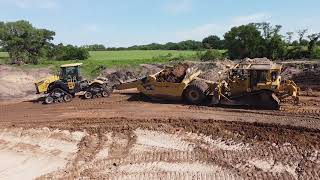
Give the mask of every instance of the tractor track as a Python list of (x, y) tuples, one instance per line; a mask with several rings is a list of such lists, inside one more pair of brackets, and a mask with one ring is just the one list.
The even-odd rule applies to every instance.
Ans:
[[(84, 128), (90, 135), (82, 140), (79, 152), (72, 165), (63, 170), (65, 172), (55, 172), (46, 176), (48, 178), (59, 177), (63, 178), (72, 177), (83, 177), (103, 179), (113, 179), (121, 177), (120, 179), (137, 179), (164, 178), (183, 179), (193, 177), (210, 179), (216, 177), (223, 179), (294, 179), (319, 178), (320, 164), (320, 146), (318, 140), (320, 135), (314, 132), (309, 132), (277, 126), (267, 127), (246, 123), (209, 121), (199, 126), (187, 123), (183, 129), (178, 126), (181, 122), (169, 124), (163, 128), (155, 128), (154, 122), (145, 122), (144, 126), (141, 119), (136, 127), (131, 124), (122, 126), (127, 119), (105, 119), (103, 124), (99, 119), (97, 127), (89, 127), (84, 122), (72, 123), (77, 120), (70, 119), (70, 124), (80, 129)], [(109, 148), (109, 152), (105, 157), (96, 155)], [(145, 136), (152, 137), (150, 142), (145, 141)], [(93, 119), (89, 119), (94, 124), (98, 122)], [(85, 159), (85, 165), (78, 159)], [(250, 128), (253, 132), (242, 131)], [(87, 150), (88, 146), (95, 151)], [(161, 144), (162, 139), (167, 143)], [(84, 150), (88, 153), (80, 153)], [(66, 126), (67, 129), (73, 126)], [(90, 143), (85, 146), (85, 142)]]
[[(78, 149), (72, 154), (64, 167), (39, 176), (38, 179), (196, 179), (314, 179), (320, 179), (320, 114), (317, 108), (319, 104), (319, 96), (312, 99), (305, 97), (301, 97), (301, 105), (293, 106), (286, 102), (282, 105), (281, 110), (277, 111), (182, 105), (174, 102), (151, 102), (140, 99), (134, 94), (115, 94), (111, 97), (88, 100), (75, 99), (69, 103), (46, 105), (34, 102), (25, 102), (12, 104), (0, 105), (0, 150), (8, 150), (7, 143), (11, 139), (1, 132), (11, 132), (23, 135), (30, 131), (48, 132), (60, 130), (65, 134), (69, 132), (84, 132), (77, 145)], [(31, 140), (24, 138), (26, 144)], [(49, 152), (59, 152), (54, 149)]]

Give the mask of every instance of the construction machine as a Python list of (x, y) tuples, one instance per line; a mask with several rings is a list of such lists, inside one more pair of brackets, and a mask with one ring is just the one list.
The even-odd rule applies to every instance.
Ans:
[(72, 64), (66, 64), (60, 66), (60, 75), (55, 75), (41, 80), (35, 83), (37, 94), (45, 94), (44, 102), (47, 104), (51, 104), (57, 102), (69, 102), (77, 95), (79, 95), (85, 99), (90, 99), (94, 97), (107, 97), (112, 93), (112, 88), (108, 86), (107, 79), (100, 78), (90, 81), (83, 79), (80, 73), (80, 67), (83, 63), (76, 63)]
[(227, 78), (216, 83), (215, 88), (213, 92), (212, 104), (218, 105), (216, 104), (239, 106), (252, 106), (267, 109), (280, 109), (280, 101), (288, 97), (292, 97), (296, 105), (299, 101), (298, 97), (300, 89), (294, 82), (290, 80), (282, 81), (281, 75), (282, 66), (278, 64), (261, 64), (245, 63), (241, 63), (236, 65), (228, 71)]
[(279, 109), (281, 100), (291, 96), (297, 104), (298, 103), (299, 87), (292, 81), (282, 81), (280, 75), (282, 66), (277, 64), (248, 64), (240, 63), (229, 69), (227, 73), (227, 78), (218, 80), (217, 82), (198, 78), (201, 72), (195, 68), (190, 68), (186, 70), (184, 78), (179, 82), (165, 82), (159, 81), (159, 77), (164, 70), (160, 72), (141, 79), (123, 82), (115, 88), (121, 90), (135, 88), (142, 93), (152, 98), (181, 99), (190, 104), (200, 105), (209, 100), (210, 104), (215, 105), (248, 106), (252, 106), (267, 109)]

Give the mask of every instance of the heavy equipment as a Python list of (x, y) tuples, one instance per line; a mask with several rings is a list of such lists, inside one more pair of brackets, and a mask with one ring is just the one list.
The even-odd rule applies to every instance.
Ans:
[(164, 70), (160, 72), (141, 79), (123, 82), (115, 88), (119, 90), (137, 88), (142, 93), (150, 97), (176, 99), (181, 99), (186, 101), (187, 103), (199, 105), (209, 101), (213, 105), (251, 106), (267, 109), (279, 109), (281, 100), (291, 96), (297, 104), (299, 100), (298, 97), (300, 89), (292, 80), (282, 81), (280, 74), (281, 72), (282, 66), (277, 64), (263, 64), (241, 63), (229, 68), (227, 72), (227, 78), (221, 78), (216, 82), (198, 78), (201, 72), (195, 68), (190, 68), (186, 70), (184, 78), (181, 82), (159, 82), (158, 77)]
[(212, 104), (232, 105), (235, 106), (239, 105), (242, 106), (252, 106), (267, 109), (280, 109), (280, 101), (288, 97), (292, 97), (295, 104), (299, 104), (298, 94), (299, 96), (300, 89), (293, 81), (289, 80), (283, 81), (280, 74), (282, 69), (282, 65), (270, 63), (266, 64), (240, 63), (236, 65), (228, 71), (228, 74), (226, 79), (222, 81), (220, 80), (215, 86), (213, 93)]
[(83, 79), (80, 73), (80, 67), (83, 63), (75, 63), (71, 64), (60, 65), (60, 75), (55, 75), (41, 80), (35, 83), (37, 94), (45, 94), (44, 101), (47, 104), (51, 104), (55, 102), (70, 102), (76, 95), (80, 95), (85, 99), (90, 99), (94, 97), (107, 97), (112, 93), (112, 88), (108, 86), (107, 79), (100, 78), (90, 81)]

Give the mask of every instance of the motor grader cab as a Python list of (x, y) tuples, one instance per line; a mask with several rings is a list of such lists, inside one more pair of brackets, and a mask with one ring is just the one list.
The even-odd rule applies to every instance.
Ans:
[(80, 68), (83, 63), (74, 63), (72, 64), (66, 64), (60, 66), (60, 74), (58, 77), (57, 75), (49, 77), (36, 83), (35, 84), (38, 94), (46, 94), (44, 102), (47, 104), (51, 104), (55, 102), (68, 102), (72, 100), (72, 98), (79, 94), (86, 99), (92, 99), (95, 95), (105, 97), (109, 96), (112, 92), (112, 88), (107, 86), (107, 81), (104, 79), (96, 79), (90, 82), (87, 80), (83, 80), (83, 79), (80, 73)]

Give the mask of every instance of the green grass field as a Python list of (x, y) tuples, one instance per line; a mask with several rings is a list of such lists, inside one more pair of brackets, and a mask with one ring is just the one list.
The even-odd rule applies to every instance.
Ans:
[(4, 52), (0, 52), (0, 64), (5, 64), (5, 63), (9, 57), (8, 53)]
[[(85, 65), (82, 66), (83, 73), (87, 76), (97, 76), (99, 69), (103, 68), (118, 67), (134, 67), (140, 64), (149, 63), (167, 63), (169, 59), (166, 57), (175, 58), (182, 57), (186, 59), (195, 57), (197, 52), (195, 51), (180, 51), (158, 50), (149, 50), (151, 51), (143, 50), (133, 50), (131, 51), (100, 51), (90, 52), (90, 58), (86, 60), (80, 61), (71, 60), (67, 61), (60, 61), (44, 60), (40, 61), (40, 64), (36, 65), (24, 65), (23, 68), (27, 68), (50, 67), (54, 69), (58, 69), (61, 64), (65, 64), (77, 62), (81, 62)], [(0, 64), (4, 64), (8, 58), (8, 54), (0, 51)]]

